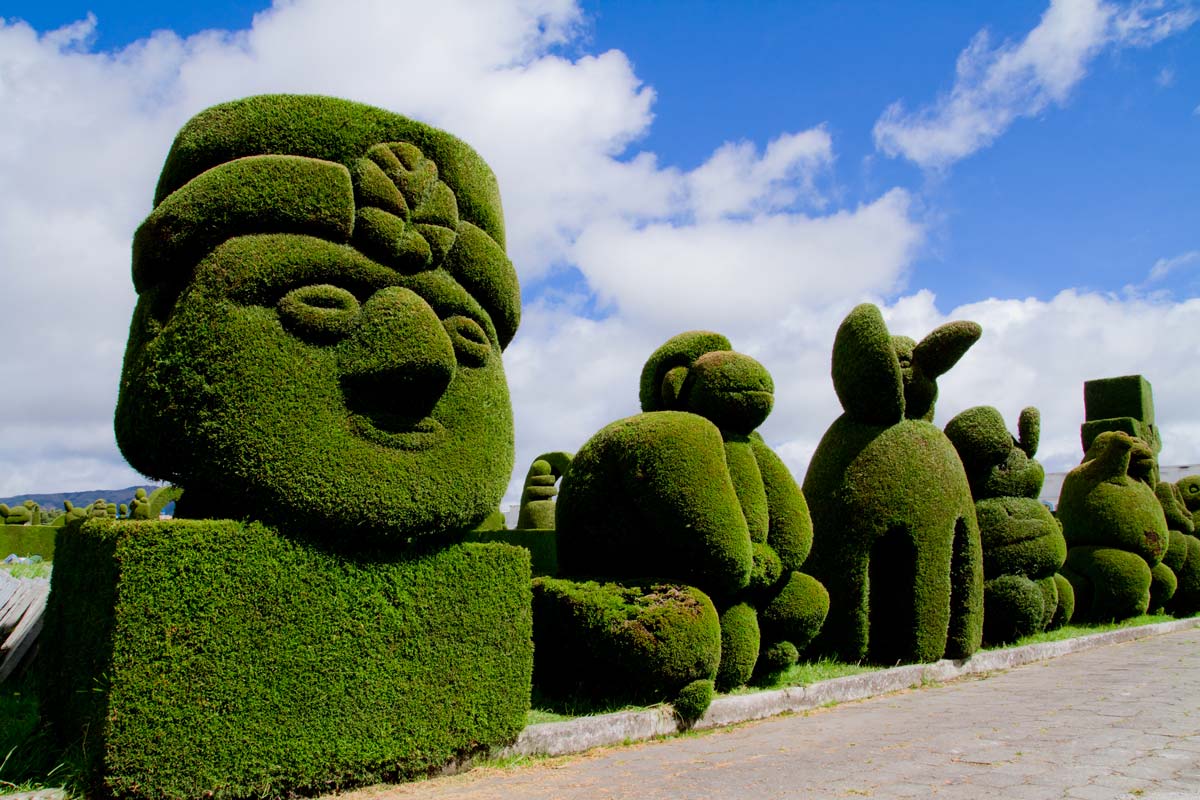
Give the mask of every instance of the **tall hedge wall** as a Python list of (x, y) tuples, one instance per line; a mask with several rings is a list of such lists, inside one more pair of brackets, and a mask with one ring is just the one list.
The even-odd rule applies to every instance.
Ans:
[(46, 560), (50, 560), (54, 557), (55, 539), (58, 528), (47, 525), (2, 525), (0, 529), (0, 560), (10, 554), (21, 556), (39, 555)]
[(523, 549), (499, 544), (460, 544), (401, 560), (341, 557), (279, 535), (263, 525), (221, 521), (116, 522), (94, 520), (62, 530), (43, 640), (47, 676), (42, 707), (63, 742), (84, 740), (87, 778), (93, 793), (150, 798), (280, 796), (421, 773), (478, 748), (513, 741), (525, 723), (532, 667), (529, 555)]

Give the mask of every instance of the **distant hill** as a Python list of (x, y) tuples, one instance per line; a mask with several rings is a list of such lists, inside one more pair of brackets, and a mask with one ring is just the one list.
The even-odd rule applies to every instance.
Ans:
[(0, 503), (12, 506), (21, 504), (28, 499), (32, 499), (40, 507), (47, 510), (54, 509), (63, 510), (63, 501), (69, 501), (76, 507), (84, 507), (99, 499), (118, 504), (128, 504), (134, 496), (137, 488), (145, 488), (148, 494), (159, 487), (153, 484), (146, 484), (117, 489), (104, 489), (59, 493), (25, 494), (0, 499)]

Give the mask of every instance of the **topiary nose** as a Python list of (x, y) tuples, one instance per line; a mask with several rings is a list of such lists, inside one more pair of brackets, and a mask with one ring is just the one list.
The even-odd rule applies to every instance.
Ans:
[(363, 306), (356, 325), (339, 346), (339, 364), (348, 403), (354, 408), (374, 415), (387, 414), (416, 421), (428, 415), (446, 390), (455, 375), (456, 362), (452, 343), (436, 313), (422, 297), (404, 287), (389, 287), (376, 292)]

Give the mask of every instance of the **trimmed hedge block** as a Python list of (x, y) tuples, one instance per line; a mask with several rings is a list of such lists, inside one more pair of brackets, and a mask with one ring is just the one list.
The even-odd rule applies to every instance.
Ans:
[(2, 525), (0, 529), (0, 559), (12, 554), (25, 557), (39, 554), (46, 561), (54, 559), (56, 536), (61, 526), (43, 525)]
[(529, 563), (527, 552), (510, 546), (469, 544), (420, 553), (400, 562), (381, 555), (346, 558), (285, 537), (260, 524), (223, 521), (116, 522), (93, 520), (60, 531), (53, 585), (42, 639), (43, 711), (62, 743), (83, 741), (86, 782), (90, 793), (147, 798), (282, 796), (333, 791), (341, 786), (418, 775), (477, 749), (512, 742), (525, 724), (532, 668)]
[(531, 529), (479, 529), (466, 534), (466, 540), (472, 542), (497, 542), (521, 547), (529, 551), (532, 575), (554, 577), (558, 575), (557, 534), (555, 530)]

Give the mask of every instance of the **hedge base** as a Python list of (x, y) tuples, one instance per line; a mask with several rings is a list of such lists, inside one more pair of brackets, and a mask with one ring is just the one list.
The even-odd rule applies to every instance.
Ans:
[(93, 520), (60, 532), (42, 646), (44, 670), (43, 712), (64, 743), (82, 742), (89, 794), (153, 798), (258, 797), (330, 791), (342, 786), (420, 774), (473, 751), (514, 741), (525, 723), (532, 667), (529, 556), (523, 549), (499, 544), (459, 544), (399, 561), (332, 554), (283, 537), (261, 524), (224, 521), (117, 522)]

